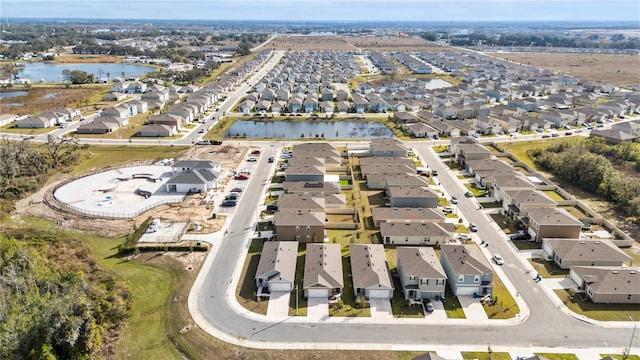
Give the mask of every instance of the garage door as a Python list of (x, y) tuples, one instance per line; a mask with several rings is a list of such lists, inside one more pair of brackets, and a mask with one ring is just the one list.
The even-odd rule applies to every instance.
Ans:
[(475, 294), (473, 293), (476, 293), (478, 289), (475, 287), (458, 287), (457, 290), (457, 296), (471, 296)]
[(372, 290), (369, 290), (369, 298), (380, 298), (389, 299), (390, 297), (390, 290), (386, 289), (376, 289)]
[(328, 298), (328, 290), (326, 289), (309, 289), (308, 292), (308, 297), (313, 298)]
[(553, 249), (549, 243), (548, 242), (544, 242), (543, 245), (543, 249), (545, 252), (548, 258), (552, 258), (553, 256)]
[(273, 282), (269, 284), (270, 291), (284, 291), (286, 292), (291, 291), (291, 287), (290, 283), (284, 282)]
[(578, 274), (572, 270), (570, 272), (570, 277), (580, 288), (582, 285), (582, 280)]

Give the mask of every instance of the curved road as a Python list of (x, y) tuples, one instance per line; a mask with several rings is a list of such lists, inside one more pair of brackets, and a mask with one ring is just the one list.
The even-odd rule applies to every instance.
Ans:
[[(629, 342), (631, 330), (628, 323), (604, 326), (591, 324), (570, 316), (553, 304), (541, 288), (532, 281), (533, 275), (524, 270), (526, 265), (509, 265), (520, 261), (508, 247), (508, 242), (496, 238), (496, 232), (488, 217), (477, 211), (475, 200), (459, 197), (458, 209), (463, 212), (468, 220), (476, 223), (479, 228), (478, 235), (484, 239), (492, 239), (491, 248), (501, 252), (507, 264), (502, 269), (530, 308), (530, 315), (521, 322), (496, 320), (471, 325), (467, 321), (451, 320), (430, 325), (426, 319), (398, 319), (378, 323), (370, 318), (333, 318), (320, 322), (307, 322), (304, 317), (291, 317), (284, 321), (272, 321), (263, 316), (251, 313), (238, 305), (235, 299), (235, 290), (257, 215), (254, 211), (240, 210), (256, 208), (264, 187), (270, 178), (272, 166), (265, 161), (268, 156), (278, 154), (275, 147), (267, 145), (233, 218), (228, 220), (227, 234), (213, 244), (214, 249), (197, 280), (190, 296), (190, 309), (198, 325), (213, 335), (244, 346), (266, 348), (302, 348), (394, 350), (415, 348), (416, 345), (433, 346), (476, 346), (482, 348), (488, 346), (567, 348), (610, 348), (612, 352), (620, 352)], [(412, 147), (436, 170), (440, 170), (442, 185), (450, 194), (461, 194), (463, 188), (452, 173), (437, 159), (426, 142), (411, 143)]]

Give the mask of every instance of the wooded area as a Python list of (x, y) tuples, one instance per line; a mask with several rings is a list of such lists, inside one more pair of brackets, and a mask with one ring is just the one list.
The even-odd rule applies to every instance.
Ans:
[(551, 146), (544, 150), (536, 149), (530, 153), (536, 164), (563, 180), (575, 185), (582, 189), (591, 193), (600, 195), (614, 204), (620, 210), (630, 216), (640, 217), (640, 179), (637, 174), (640, 170), (640, 147), (636, 143), (626, 142), (613, 146), (598, 138), (588, 138), (562, 142)]

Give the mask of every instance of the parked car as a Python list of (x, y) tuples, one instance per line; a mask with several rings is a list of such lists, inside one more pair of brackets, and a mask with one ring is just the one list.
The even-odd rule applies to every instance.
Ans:
[(268, 159), (268, 160), (269, 163), (273, 163), (275, 161), (275, 157), (274, 156), (270, 156)]
[(216, 140), (211, 140), (209, 141), (211, 145), (221, 145), (222, 143), (222, 141)]
[(443, 207), (442, 210), (444, 213), (450, 213), (454, 212), (454, 209), (455, 208), (447, 206), (449, 207)]
[(202, 128), (197, 132), (200, 133), (204, 133), (207, 131), (203, 128)]
[(281, 164), (279, 168), (282, 170), (284, 170), (288, 168), (288, 164), (284, 163), (282, 164)]
[(266, 210), (269, 211), (277, 211), (278, 209), (278, 208), (277, 204), (270, 204), (266, 206)]
[(250, 153), (253, 155), (260, 155), (261, 153), (261, 151), (259, 150), (254, 150)]
[(470, 234), (459, 234), (457, 238), (460, 240), (466, 240), (464, 241), (470, 240), (472, 239)]
[(494, 254), (492, 258), (493, 261), (498, 265), (503, 265), (504, 263), (504, 261), (500, 254)]
[(425, 305), (425, 311), (426, 311), (430, 313), (434, 311), (434, 308), (432, 303), (431, 302), (427, 302)]
[(257, 162), (258, 158), (256, 157), (249, 157), (248, 159), (247, 157), (247, 162)]
[(230, 192), (225, 198), (227, 200), (238, 200), (239, 196), (239, 194), (234, 192)]
[(526, 233), (519, 233), (511, 236), (510, 239), (514, 241), (523, 240), (529, 240), (532, 238), (530, 234)]
[(542, 135), (542, 138), (548, 138), (551, 136), (549, 135)]
[(469, 198), (474, 197), (474, 194), (472, 192), (468, 191), (464, 193), (464, 196)]
[(241, 174), (237, 174), (239, 175), (235, 175), (234, 178), (236, 180), (248, 180), (248, 176)]
[(438, 176), (438, 172), (436, 170), (432, 170), (432, 171), (431, 175), (434, 176)]
[(458, 200), (456, 196), (452, 196), (451, 199), (450, 203), (451, 202), (453, 204), (457, 204), (458, 202)]
[(477, 226), (475, 224), (471, 223), (470, 222), (469, 229), (469, 230), (473, 232), (477, 232), (478, 230)]
[(559, 137), (559, 134), (558, 133), (554, 133), (553, 132), (552, 137)]
[(221, 204), (222, 207), (235, 207), (237, 205), (237, 201), (235, 200), (224, 200)]
[(241, 187), (235, 187), (230, 191), (233, 193), (239, 193), (243, 191), (243, 188)]
[(565, 131), (565, 135), (569, 136), (572, 135), (572, 132), (568, 132), (570, 131), (566, 132)]

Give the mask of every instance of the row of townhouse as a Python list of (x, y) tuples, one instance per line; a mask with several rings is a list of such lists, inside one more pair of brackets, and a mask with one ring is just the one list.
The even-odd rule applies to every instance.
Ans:
[(632, 267), (634, 260), (609, 240), (587, 240), (582, 233), (583, 222), (576, 218), (543, 192), (537, 189), (537, 185), (510, 165), (491, 156), (488, 150), (471, 138), (460, 137), (452, 140), (451, 150), (458, 161), (474, 179), (477, 185), (489, 189), (489, 195), (502, 204), (501, 212), (517, 221), (521, 222), (527, 234), (531, 235), (531, 239), (540, 243), (547, 257), (553, 261), (562, 269), (570, 269), (570, 278), (574, 280), (580, 290), (584, 291), (588, 298), (597, 303), (640, 303), (640, 268)]
[[(444, 298), (447, 284), (455, 296), (476, 295), (491, 295), (493, 290), (493, 270), (477, 245), (450, 244), (442, 246), (439, 259), (432, 247), (400, 247), (397, 251), (396, 265), (402, 292), (406, 300), (416, 300)], [(329, 298), (338, 296), (343, 293), (345, 281), (351, 281), (355, 299), (393, 299), (395, 289), (383, 244), (349, 244), (350, 273), (346, 278), (342, 265), (342, 253), (340, 244), (320, 243), (306, 243), (304, 247), (305, 253), (303, 286), (304, 296), (310, 298)], [(255, 276), (258, 295), (293, 291), (294, 287), (297, 260), (300, 250), (299, 241), (269, 241), (264, 243)]]
[(81, 116), (80, 110), (69, 108), (57, 108), (34, 116), (28, 116), (21, 118), (17, 117), (11, 118), (14, 122), (14, 127), (19, 128), (47, 128), (52, 127)]

